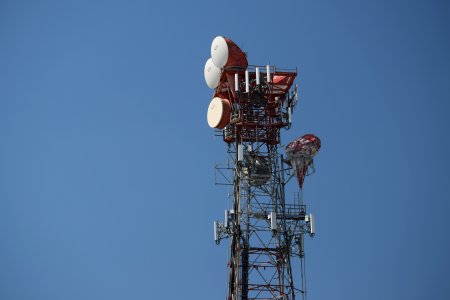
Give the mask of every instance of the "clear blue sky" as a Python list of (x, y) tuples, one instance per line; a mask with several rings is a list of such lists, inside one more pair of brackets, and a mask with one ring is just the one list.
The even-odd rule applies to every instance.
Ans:
[(278, 7), (274, 1), (194, 1), (4, 1), (0, 1), (0, 299), (16, 300), (143, 299), (225, 299), (227, 244), (218, 247), (213, 243), (212, 220), (221, 219), (227, 204), (225, 189), (214, 186), (213, 164), (225, 160), (225, 146), (206, 124), (206, 111), (212, 94), (204, 82), (203, 67), (210, 54), (210, 44), (215, 35), (227, 35), (245, 50), (252, 65), (270, 63), (279, 67), (298, 67), (301, 99), (294, 116), (293, 129), (282, 133), (284, 143), (304, 133), (316, 133), (322, 140), (322, 149), (316, 160), (317, 173), (305, 181), (305, 200), (316, 216), (317, 236), (307, 244), (308, 299), (450, 299), (450, 192), (449, 158), (450, 68), (450, 5), (445, 1), (354, 0), (350, 1), (307, 0), (285, 1)]

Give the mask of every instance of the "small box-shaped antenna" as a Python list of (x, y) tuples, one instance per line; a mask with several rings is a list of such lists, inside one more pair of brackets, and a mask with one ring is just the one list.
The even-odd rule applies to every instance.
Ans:
[(277, 216), (275, 212), (271, 212), (269, 216), (270, 222), (271, 230), (276, 231), (277, 229)]
[(224, 227), (227, 228), (229, 227), (229, 214), (228, 210), (225, 210), (224, 219)]
[(237, 156), (238, 161), (243, 161), (244, 148), (242, 144), (238, 144), (237, 150), (238, 158)]
[(311, 237), (315, 235), (315, 231), (314, 216), (313, 214), (309, 214), (309, 218), (310, 230), (310, 235)]
[(214, 221), (214, 240), (217, 244), (218, 242), (218, 222), (216, 221)]
[(299, 251), (300, 257), (304, 257), (305, 254), (304, 249), (304, 236), (305, 235), (301, 234), (298, 242), (299, 244)]

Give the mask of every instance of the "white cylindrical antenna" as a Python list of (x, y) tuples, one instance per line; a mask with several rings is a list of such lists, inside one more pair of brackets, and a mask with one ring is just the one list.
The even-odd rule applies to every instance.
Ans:
[(216, 221), (214, 221), (214, 240), (217, 244), (218, 242), (218, 222)]
[(228, 210), (225, 210), (224, 219), (224, 227), (227, 228), (228, 228), (229, 224), (228, 223)]
[(270, 69), (270, 65), (267, 65), (266, 68), (267, 82), (269, 83), (271, 80)]
[(277, 230), (277, 217), (275, 212), (271, 212), (269, 216), (270, 220), (271, 228), (271, 230)]
[(247, 69), (245, 72), (245, 81), (246, 93), (249, 93), (249, 72)]
[(260, 72), (259, 67), (257, 67), (255, 68), (256, 76), (256, 84), (259, 85), (260, 83)]
[(238, 73), (235, 73), (235, 91), (239, 91), (239, 78)]
[(314, 218), (313, 214), (309, 214), (310, 231), (310, 235), (311, 237), (314, 236), (315, 232), (315, 229)]
[(238, 156), (238, 161), (243, 161), (243, 153), (244, 149), (242, 144), (238, 144), (238, 150), (237, 148), (238, 152), (237, 150), (238, 154), (237, 152)]
[(291, 107), (288, 107), (288, 123), (291, 124), (292, 122), (292, 111)]

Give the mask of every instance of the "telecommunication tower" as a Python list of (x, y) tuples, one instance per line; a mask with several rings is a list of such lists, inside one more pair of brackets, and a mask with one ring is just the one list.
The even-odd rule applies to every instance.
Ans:
[[(206, 62), (204, 73), (207, 85), (214, 90), (213, 98), (208, 108), (207, 119), (209, 126), (215, 129), (215, 134), (222, 137), (227, 147), (227, 160), (225, 164), (216, 166), (216, 183), (229, 185), (229, 207), (225, 210), (223, 222), (214, 221), (214, 240), (218, 245), (223, 238), (229, 238), (228, 279), (228, 300), (279, 299), (285, 300), (306, 299), (306, 289), (304, 235), (315, 235), (313, 215), (308, 213), (301, 197), (304, 177), (314, 171), (313, 158), (320, 148), (320, 139), (311, 134), (305, 135), (288, 144), (283, 155), (279, 131), (291, 128), (292, 115), (297, 101), (297, 86), (293, 85), (298, 70), (282, 70), (272, 66), (249, 66), (246, 54), (230, 39), (219, 36), (213, 40), (211, 47), (211, 58)], [(296, 175), (301, 191), (289, 201), (285, 194), (285, 186)]]

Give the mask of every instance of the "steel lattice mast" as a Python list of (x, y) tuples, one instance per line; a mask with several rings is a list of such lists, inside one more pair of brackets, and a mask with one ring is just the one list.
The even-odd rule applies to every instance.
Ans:
[[(285, 195), (285, 186), (295, 173), (290, 161), (286, 160), (280, 152), (280, 129), (289, 129), (291, 125), (291, 116), (297, 100), (297, 87), (290, 91), (297, 74), (296, 70), (279, 70), (274, 67), (240, 66), (231, 66), (223, 65), (221, 69), (214, 96), (219, 97), (221, 102), (211, 103), (208, 113), (208, 122), (219, 124), (215, 134), (222, 136), (227, 145), (227, 164), (216, 166), (216, 183), (230, 185), (229, 208), (225, 211), (224, 222), (214, 222), (214, 237), (217, 244), (224, 238), (229, 238), (230, 244), (228, 267), (228, 300), (267, 299), (306, 299), (306, 285), (304, 263), (304, 234), (314, 235), (314, 231), (311, 214), (307, 214), (306, 207), (301, 201), (301, 196), (288, 200)], [(223, 102), (222, 109), (216, 123), (212, 111)], [(265, 76), (260, 73), (261, 68), (266, 71)], [(313, 163), (311, 158), (306, 167)], [(205, 78), (208, 64), (205, 68)]]

